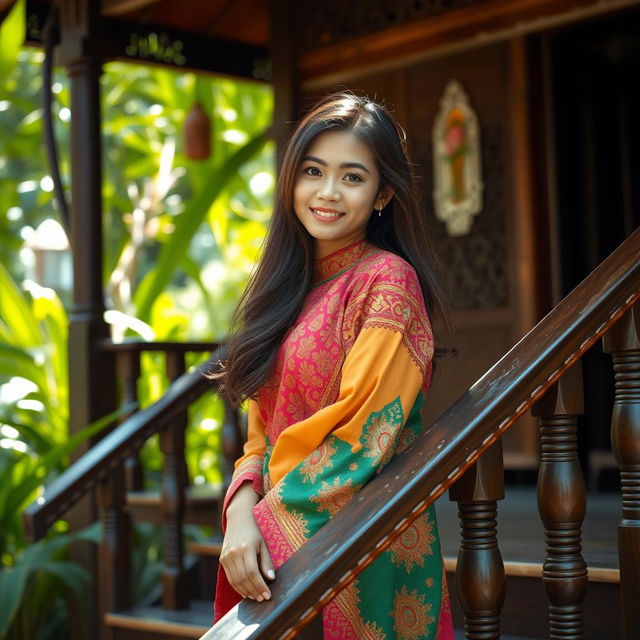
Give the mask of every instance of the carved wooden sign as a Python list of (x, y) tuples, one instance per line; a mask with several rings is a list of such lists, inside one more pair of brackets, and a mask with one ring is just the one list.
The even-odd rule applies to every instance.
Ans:
[(471, 228), (474, 216), (482, 211), (482, 196), (483, 186), (481, 168), (480, 141), (478, 119), (469, 102), (468, 96), (460, 82), (454, 79), (449, 81), (440, 102), (440, 107), (435, 119), (433, 131), (434, 168), (434, 203), (436, 217), (445, 223), (449, 236), (460, 236), (468, 234)]

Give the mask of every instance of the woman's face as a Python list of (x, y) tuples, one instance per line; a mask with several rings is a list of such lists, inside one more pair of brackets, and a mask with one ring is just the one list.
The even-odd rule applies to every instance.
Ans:
[(316, 137), (303, 157), (295, 178), (293, 199), (295, 212), (299, 220), (314, 240), (317, 260), (364, 237), (367, 223), (373, 209), (383, 207), (391, 197), (391, 189), (385, 189), (383, 194), (379, 193), (380, 177), (373, 154), (369, 147), (349, 131), (327, 131)]

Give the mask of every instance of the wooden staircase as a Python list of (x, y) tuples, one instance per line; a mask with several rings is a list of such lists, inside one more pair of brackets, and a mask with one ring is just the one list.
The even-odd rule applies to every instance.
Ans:
[[(546, 602), (540, 581), (544, 556), (543, 528), (532, 507), (535, 502), (535, 491), (531, 488), (510, 488), (500, 510), (500, 524), (498, 534), (507, 577), (507, 598), (502, 617), (502, 638), (509, 640), (546, 637)], [(186, 547), (190, 576), (191, 595), (188, 609), (173, 611), (164, 609), (159, 601), (134, 608), (126, 612), (106, 612), (104, 619), (105, 625), (110, 628), (114, 639), (129, 640), (199, 638), (211, 627), (214, 583), (222, 541), (219, 535), (215, 538), (188, 543)], [(589, 496), (590, 511), (583, 527), (584, 554), (590, 568), (589, 598), (587, 602), (588, 637), (620, 637), (619, 620), (610, 613), (618, 607), (619, 593), (619, 571), (615, 533), (619, 512), (619, 498), (614, 494), (596, 494)], [(451, 591), (454, 587), (459, 535), (456, 503), (443, 496), (436, 505), (445, 564)], [(211, 487), (191, 487), (188, 493), (185, 524), (208, 525), (218, 505), (219, 491)], [(157, 492), (130, 492), (127, 496), (127, 509), (134, 522), (162, 523), (161, 498)], [(454, 617), (460, 638), (464, 638), (461, 608), (453, 597)]]
[[(550, 623), (557, 638), (640, 638), (640, 413), (640, 253), (640, 228), (463, 396), (404, 454), (393, 461), (313, 538), (279, 570), (269, 603), (242, 602), (211, 630), (213, 584), (220, 539), (185, 546), (181, 526), (189, 522), (213, 524), (219, 516), (220, 494), (188, 490), (184, 470), (184, 434), (187, 405), (212, 388), (202, 374), (212, 367), (207, 364), (185, 374), (183, 355), (167, 358), (173, 385), (157, 403), (129, 417), (66, 471), (25, 514), (26, 534), (37, 540), (79, 497), (96, 488), (104, 527), (99, 564), (100, 604), (103, 624), (99, 633), (102, 640), (192, 637), (220, 640), (240, 638), (293, 639), (330, 599), (353, 578), (431, 503), (439, 498), (440, 527), (456, 622), (469, 638), (498, 638), (500, 631), (523, 638), (546, 638)], [(618, 526), (619, 543), (612, 534), (619, 519), (620, 497), (588, 493), (577, 460), (577, 419), (582, 411), (580, 356), (603, 336), (616, 366), (616, 401), (612, 417), (614, 453), (622, 469), (623, 523)], [(161, 523), (165, 532), (165, 562), (161, 601), (145, 607), (132, 608), (129, 530), (133, 519)], [(500, 435), (530, 408), (539, 419), (542, 447), (536, 502), (533, 491), (505, 492)], [(165, 458), (162, 491), (154, 496), (140, 492), (125, 471), (146, 439), (157, 431)], [(239, 448), (242, 429), (237, 412), (227, 407), (223, 441), (227, 479)], [(125, 347), (108, 345), (115, 355), (130, 352)], [(459, 512), (444, 494), (448, 488)], [(137, 370), (133, 365), (129, 379), (134, 381)]]
[[(502, 638), (508, 640), (543, 638), (547, 636), (547, 603), (541, 583), (545, 553), (544, 542), (544, 528), (535, 509), (536, 496), (534, 487), (510, 487), (500, 505), (498, 537), (506, 574), (506, 598), (501, 620)], [(589, 493), (587, 514), (582, 529), (583, 555), (589, 567), (589, 585), (585, 602), (585, 639), (620, 638), (622, 634), (619, 615), (611, 615), (619, 609), (619, 564), (616, 535), (620, 509), (620, 496), (611, 492)], [(105, 624), (113, 629), (113, 638), (125, 640), (200, 638), (212, 624), (213, 581), (222, 544), (221, 537), (187, 544), (187, 555), (195, 560), (192, 572), (194, 593), (187, 610), (167, 611), (160, 605), (138, 607), (127, 612), (109, 613), (105, 615)], [(450, 591), (454, 592), (459, 540), (459, 522), (456, 503), (444, 495), (436, 503), (440, 534)], [(137, 520), (161, 522), (158, 495), (133, 494), (131, 513)], [(186, 522), (202, 524), (202, 513), (215, 511), (219, 494), (214, 490), (198, 488), (200, 506), (193, 520), (186, 518)], [(452, 601), (455, 622), (460, 638), (464, 637), (463, 612), (455, 596)], [(144, 510), (138, 509), (142, 502)]]

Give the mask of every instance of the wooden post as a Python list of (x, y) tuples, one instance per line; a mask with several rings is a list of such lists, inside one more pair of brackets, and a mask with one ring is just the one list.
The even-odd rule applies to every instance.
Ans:
[[(163, 588), (162, 606), (166, 609), (175, 610), (188, 608), (189, 596), (184, 558), (183, 523), (186, 505), (186, 490), (187, 480), (185, 470), (185, 432), (187, 425), (187, 411), (174, 419), (171, 425), (163, 429), (159, 435), (161, 450), (164, 456), (162, 487), (162, 510), (164, 518), (164, 567), (162, 576)], [(170, 351), (166, 353), (168, 378), (173, 381), (185, 372), (184, 352)]]
[[(221, 467), (223, 478), (223, 490), (221, 495), (224, 497), (229, 486), (230, 486), (234, 468), (235, 461), (242, 455), (243, 441), (240, 425), (240, 413), (229, 401), (227, 397), (223, 395), (223, 400), (225, 411), (224, 420), (222, 428), (222, 456)], [(216, 524), (222, 531), (222, 512), (223, 498), (218, 502), (219, 508), (218, 519)]]
[[(140, 360), (141, 354), (136, 345), (132, 345), (132, 349), (119, 352), (116, 357), (118, 378), (121, 382), (121, 405), (125, 406), (137, 402), (138, 398), (137, 386), (140, 375)], [(138, 451), (125, 461), (125, 472), (126, 490), (131, 491), (142, 491), (144, 487), (144, 474)], [(128, 418), (132, 412), (123, 416), (120, 420), (122, 422)]]
[(543, 581), (549, 604), (549, 639), (578, 639), (584, 637), (583, 610), (582, 606), (588, 585), (587, 567), (581, 552), (582, 525), (586, 510), (586, 487), (577, 454), (577, 419), (584, 411), (581, 361), (579, 361), (533, 406), (532, 415), (539, 417), (542, 451), (537, 490), (538, 509), (545, 528), (546, 548), (546, 558), (543, 568)]
[[(97, 493), (103, 527), (102, 537), (99, 550), (99, 578), (98, 588), (100, 605), (99, 610), (101, 615), (110, 612), (129, 609), (132, 603), (131, 538), (131, 525), (130, 516), (125, 512), (126, 490), (124, 470), (121, 465), (110, 473), (100, 484)], [(101, 640), (111, 640), (112, 632), (107, 626), (101, 626), (100, 633)]]
[[(98, 50), (98, 27), (100, 4), (91, 0), (66, 0), (56, 3), (60, 13), (60, 43), (57, 49), (57, 62), (67, 67), (70, 84), (71, 112), (70, 136), (71, 146), (71, 199), (70, 218), (73, 271), (73, 291), (69, 331), (70, 434), (73, 434), (117, 407), (114, 356), (100, 349), (99, 344), (109, 337), (109, 329), (103, 318), (104, 309), (102, 273), (102, 202), (101, 197), (102, 165), (100, 97), (100, 77), (103, 65)], [(96, 612), (95, 585), (91, 585), (84, 596), (81, 609), (72, 616), (72, 638), (97, 638), (99, 625)], [(89, 495), (72, 510), (69, 517), (72, 529), (80, 529), (97, 519), (94, 497)], [(93, 577), (96, 573), (96, 552), (90, 543), (79, 543), (72, 551), (72, 558), (83, 566)], [(76, 452), (74, 458), (78, 457), (89, 447), (89, 442)], [(87, 623), (87, 630), (81, 630), (81, 622), (84, 617)]]
[(292, 125), (298, 118), (299, 94), (299, 88), (297, 64), (297, 53), (295, 49), (295, 43), (296, 39), (291, 37), (294, 27), (293, 22), (293, 14), (294, 8), (289, 0), (278, 0), (270, 3), (270, 25), (271, 29), (270, 46), (272, 69), (272, 84), (274, 88), (274, 106), (273, 125), (272, 129), (277, 149), (276, 158), (278, 171), (282, 160), (284, 148), (289, 137)]
[(502, 443), (499, 439), (462, 477), (450, 490), (449, 498), (458, 502), (461, 533), (461, 541), (456, 572), (456, 584), (459, 601), (464, 612), (465, 638), (477, 640), (500, 639), (500, 618), (505, 596), (505, 571), (497, 540), (496, 530), (497, 500), (504, 499), (504, 473), (502, 453)]
[(612, 355), (615, 374), (615, 401), (613, 411), (611, 429), (612, 448), (620, 470), (622, 498), (622, 519), (618, 527), (618, 537), (620, 568), (620, 582), (623, 636), (625, 640), (640, 638), (640, 304), (636, 303), (612, 328), (603, 338), (604, 351)]

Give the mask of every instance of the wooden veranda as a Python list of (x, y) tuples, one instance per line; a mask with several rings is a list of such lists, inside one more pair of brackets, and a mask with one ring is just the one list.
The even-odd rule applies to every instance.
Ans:
[[(76, 558), (94, 571), (98, 593), (88, 594), (86, 607), (93, 608), (94, 636), (106, 639), (198, 637), (208, 628), (206, 606), (193, 602), (211, 597), (211, 584), (191, 588), (198, 570), (211, 579), (221, 541), (185, 549), (182, 523), (212, 521), (220, 496), (198, 496), (182, 473), (187, 405), (210, 387), (200, 370), (185, 373), (184, 352), (218, 345), (113, 345), (103, 317), (100, 74), (105, 60), (128, 60), (272, 83), (275, 97), (273, 135), (281, 149), (291, 124), (311, 100), (340, 85), (366, 92), (391, 104), (407, 129), (415, 161), (422, 167), (426, 203), (433, 193), (431, 130), (441, 91), (449, 78), (461, 79), (473, 97), (482, 127), (486, 200), (483, 217), (466, 239), (453, 239), (432, 219), (457, 302), (453, 309), (464, 370), (446, 364), (424, 422), (431, 427), (419, 444), (363, 491), (363, 500), (346, 508), (281, 571), (288, 586), (276, 586), (271, 604), (242, 603), (206, 638), (290, 638), (299, 632), (329, 599), (411, 522), (411, 517), (451, 487), (451, 499), (458, 502), (462, 541), (457, 561), (450, 557), (447, 569), (455, 574), (467, 638), (498, 638), (502, 616), (506, 629), (523, 634), (508, 621), (521, 618), (518, 603), (503, 597), (516, 576), (546, 586), (552, 638), (605, 637), (614, 628), (627, 640), (640, 636), (640, 315), (637, 301), (640, 294), (640, 198), (636, 181), (624, 178), (638, 168), (639, 130), (636, 118), (628, 118), (625, 129), (611, 125), (621, 159), (622, 196), (609, 211), (599, 193), (617, 188), (614, 177), (597, 178), (609, 161), (596, 135), (600, 88), (615, 77), (619, 114), (632, 114), (640, 101), (628, 74), (638, 71), (640, 4), (637, 0), (465, 0), (412, 2), (216, 0), (204, 3), (193, 0), (58, 0), (27, 3), (28, 44), (46, 47), (69, 73), (71, 98), (71, 184), (68, 225), (73, 251), (74, 284), (69, 340), (72, 433), (134, 397), (141, 350), (165, 350), (173, 387), (156, 405), (133, 415), (86, 451), (26, 515), (28, 530), (35, 540), (66, 513), (77, 528), (101, 517), (105, 528), (100, 550), (80, 549)], [(621, 471), (623, 520), (618, 526), (619, 563), (589, 573), (580, 545), (587, 493), (579, 461), (586, 467), (606, 446), (602, 416), (611, 416), (610, 398), (596, 402), (588, 390), (595, 379), (587, 351), (604, 336), (604, 350), (613, 356), (615, 372), (609, 371), (614, 452), (604, 458)], [(545, 557), (538, 562), (499, 554), (496, 535), (497, 504), (504, 496), (503, 459), (508, 471), (538, 473), (538, 506), (546, 539)], [(130, 525), (133, 519), (162, 523), (166, 535), (162, 601), (133, 611), (130, 593)], [(161, 496), (144, 495), (140, 477), (124, 466), (153, 433), (159, 433), (165, 460), (164, 490)], [(580, 110), (582, 129), (577, 130), (576, 176), (566, 169), (565, 111)], [(228, 406), (223, 443), (228, 464), (237, 454), (243, 428), (237, 412)], [(621, 609), (585, 618), (582, 609), (586, 591), (606, 590), (601, 602), (621, 601)], [(586, 96), (571, 102), (571, 76), (580, 77)], [(582, 56), (601, 62), (596, 79), (580, 67)], [(583, 451), (575, 440), (584, 430), (598, 447)], [(14, 1), (0, 0), (0, 20)], [(584, 353), (585, 395), (578, 363)], [(588, 260), (573, 246), (583, 239)], [(574, 185), (583, 200), (571, 200)], [(584, 237), (577, 221), (586, 219)]]

